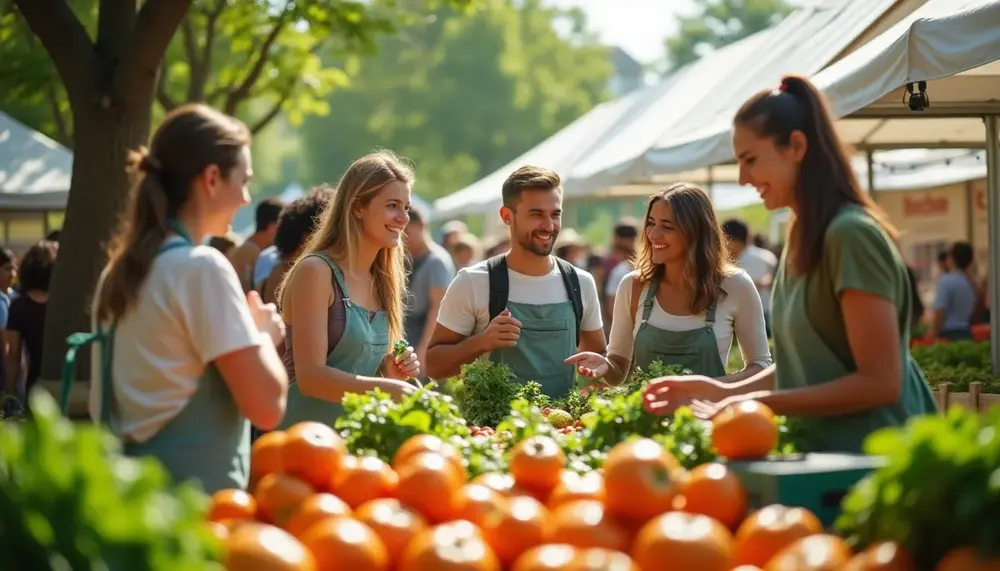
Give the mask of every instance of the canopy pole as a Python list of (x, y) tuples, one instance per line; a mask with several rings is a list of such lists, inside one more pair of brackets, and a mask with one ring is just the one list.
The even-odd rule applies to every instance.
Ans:
[(1000, 139), (998, 115), (991, 115), (984, 118), (986, 130), (985, 137), (987, 176), (987, 192), (989, 243), (988, 251), (989, 261), (988, 295), (990, 296), (991, 364), (993, 376), (1000, 376)]
[(867, 168), (867, 184), (869, 197), (874, 201), (877, 202), (875, 194), (875, 186), (874, 182), (875, 178), (874, 167), (874, 151), (870, 149), (866, 150)]

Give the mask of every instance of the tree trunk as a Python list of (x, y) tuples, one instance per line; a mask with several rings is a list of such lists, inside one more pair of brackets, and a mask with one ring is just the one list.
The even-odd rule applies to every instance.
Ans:
[[(126, 168), (127, 152), (147, 143), (154, 97), (154, 84), (150, 81), (148, 93), (130, 92), (128, 98), (106, 106), (107, 98), (76, 98), (76, 101), (90, 100), (74, 109), (74, 156), (71, 189), (69, 193), (65, 222), (61, 232), (59, 258), (54, 273), (45, 326), (42, 378), (46, 380), (60, 379), (67, 346), (66, 337), (74, 332), (90, 331), (90, 307), (96, 282), (107, 259), (105, 249), (123, 212), (130, 184)], [(90, 351), (84, 351), (78, 356), (77, 379), (90, 378)]]

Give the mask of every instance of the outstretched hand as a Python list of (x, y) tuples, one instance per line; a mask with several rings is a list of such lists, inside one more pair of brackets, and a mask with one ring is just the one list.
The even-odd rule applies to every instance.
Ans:
[(607, 375), (610, 369), (610, 363), (606, 357), (597, 353), (591, 352), (582, 352), (571, 356), (564, 360), (564, 364), (574, 364), (578, 373), (582, 376), (589, 378), (602, 378)]
[(685, 376), (671, 376), (656, 378), (649, 382), (644, 393), (644, 405), (649, 412), (661, 416), (673, 414), (678, 408), (685, 406), (693, 406), (695, 401), (710, 402), (720, 401), (729, 396), (727, 388), (716, 380), (700, 375), (687, 375)]

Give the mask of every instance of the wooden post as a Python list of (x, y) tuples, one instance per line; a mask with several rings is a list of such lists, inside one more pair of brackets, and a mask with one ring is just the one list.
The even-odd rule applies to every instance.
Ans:
[(970, 400), (970, 408), (977, 413), (986, 411), (981, 409), (981, 401), (982, 383), (977, 381), (978, 382), (971, 382), (969, 386)]

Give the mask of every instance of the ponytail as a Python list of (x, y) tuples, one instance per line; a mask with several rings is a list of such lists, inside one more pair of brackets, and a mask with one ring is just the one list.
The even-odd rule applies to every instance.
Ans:
[(771, 138), (777, 147), (787, 147), (794, 132), (800, 132), (807, 141), (805, 154), (800, 165), (793, 197), (797, 212), (788, 229), (787, 254), (792, 272), (802, 275), (808, 274), (817, 268), (823, 255), (826, 229), (845, 205), (853, 204), (862, 207), (894, 239), (899, 235), (885, 214), (862, 189), (852, 168), (847, 148), (840, 140), (835, 129), (835, 122), (822, 93), (807, 78), (797, 75), (783, 76), (777, 89), (758, 92), (742, 105), (734, 120), (734, 125), (752, 129), (757, 136)]
[(121, 317), (137, 300), (138, 292), (149, 273), (161, 245), (168, 235), (168, 200), (155, 165), (155, 158), (151, 158), (144, 147), (137, 152), (130, 152), (128, 162), (130, 172), (139, 177), (130, 197), (128, 209), (109, 251), (109, 260), (99, 293), (96, 313), (98, 321), (108, 321)]

